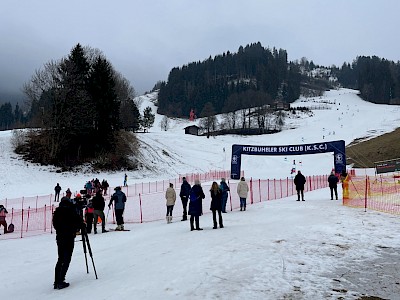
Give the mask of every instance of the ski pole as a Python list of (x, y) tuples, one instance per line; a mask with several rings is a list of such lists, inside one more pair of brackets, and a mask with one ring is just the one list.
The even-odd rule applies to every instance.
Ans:
[(107, 222), (110, 210), (110, 207), (108, 207), (107, 216), (106, 217), (105, 224), (107, 224)]

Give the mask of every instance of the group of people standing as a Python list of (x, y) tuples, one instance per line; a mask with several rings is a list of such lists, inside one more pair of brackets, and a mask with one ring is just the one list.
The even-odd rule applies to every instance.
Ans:
[[(84, 190), (85, 190), (87, 194), (91, 196), (95, 194), (99, 191), (101, 191), (103, 195), (107, 195), (108, 190), (109, 186), (108, 181), (104, 179), (100, 182), (98, 178), (96, 178), (86, 182), (84, 186)], [(55, 203), (60, 201), (60, 195), (62, 188), (58, 182), (54, 188), (55, 195), (54, 199)]]
[[(196, 179), (193, 186), (190, 185), (185, 177), (183, 177), (179, 195), (180, 196), (183, 208), (183, 212), (182, 221), (186, 221), (190, 214), (190, 227), (191, 231), (196, 230), (204, 230), (200, 227), (199, 218), (203, 213), (203, 199), (205, 199), (205, 195), (199, 179)], [(211, 197), (210, 209), (213, 215), (213, 229), (222, 228), (224, 227), (223, 222), (222, 213), (226, 213), (226, 207), (228, 196), (230, 189), (224, 177), (222, 178), (220, 184), (214, 181), (211, 186), (210, 191), (210, 199)], [(166, 217), (167, 223), (172, 223), (172, 213), (176, 200), (176, 193), (171, 182), (165, 194), (167, 210)], [(246, 210), (246, 200), (249, 188), (243, 176), (237, 187), (237, 192), (240, 198), (240, 210)], [(218, 214), (218, 221), (217, 218), (217, 212)]]

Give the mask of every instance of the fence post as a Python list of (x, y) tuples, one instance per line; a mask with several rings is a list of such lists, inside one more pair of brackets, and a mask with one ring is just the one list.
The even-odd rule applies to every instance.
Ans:
[(21, 214), (21, 239), (23, 236), (23, 222), (24, 218), (23, 217), (24, 213), (24, 209), (22, 207)]
[[(231, 190), (229, 193), (230, 201), (231, 212), (233, 210), (232, 203), (232, 199)], [(229, 180), (228, 181), (228, 185), (230, 189), (230, 187)]]
[(259, 180), (259, 195), (260, 203), (262, 199), (261, 194), (261, 181), (259, 178), (258, 182)]
[(289, 197), (289, 190), (288, 192), (289, 188), (289, 181), (287, 176), (286, 181), (287, 194), (286, 197)]
[(267, 179), (267, 200), (270, 200), (270, 196), (269, 193), (270, 195), (269, 191), (270, 193), (270, 188), (269, 179)]
[(45, 203), (44, 210), (44, 231), (46, 231), (46, 213), (47, 207)]
[(274, 177), (274, 200), (278, 199), (277, 198), (276, 193), (276, 180)]
[[(50, 229), (52, 235), (53, 232), (53, 223), (52, 219), (54, 218), (51, 218), (51, 224)], [(54, 209), (54, 205), (52, 205), (51, 208), (51, 213), (53, 217)]]
[(250, 182), (250, 192), (251, 200), (251, 204), (253, 204), (253, 181), (251, 177)]
[(368, 192), (367, 194), (368, 186), (368, 177), (366, 174), (365, 187), (365, 213), (367, 209), (367, 198)]
[(280, 197), (283, 198), (282, 182), (282, 179), (279, 179), (280, 183)]
[(140, 223), (143, 223), (142, 209), (142, 205), (141, 194), (139, 193), (140, 208)]
[(29, 225), (30, 213), (30, 207), (29, 205), (28, 210), (27, 219), (26, 232), (28, 232)]

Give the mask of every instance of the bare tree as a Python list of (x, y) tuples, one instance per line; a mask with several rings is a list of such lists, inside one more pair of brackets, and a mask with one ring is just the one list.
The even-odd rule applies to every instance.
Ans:
[(161, 129), (165, 131), (168, 131), (169, 127), (170, 120), (169, 119), (167, 116), (163, 116), (163, 117), (160, 124), (161, 125)]

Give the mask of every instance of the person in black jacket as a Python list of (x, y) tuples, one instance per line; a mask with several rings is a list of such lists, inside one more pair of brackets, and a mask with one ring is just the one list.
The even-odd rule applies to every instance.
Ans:
[(183, 210), (183, 216), (181, 221), (186, 221), (187, 219), (187, 206), (190, 192), (191, 188), (190, 184), (187, 181), (185, 177), (182, 178), (183, 181), (181, 185), (180, 193), (180, 197), (182, 202)]
[(304, 187), (306, 182), (306, 178), (304, 176), (301, 172), (300, 169), (294, 179), (294, 185), (295, 183), (298, 198), (297, 201), (300, 201), (300, 194), (301, 196), (302, 201), (306, 201), (304, 199)]
[(77, 230), (83, 227), (83, 220), (78, 214), (76, 209), (72, 203), (69, 197), (63, 197), (58, 207), (55, 211), (53, 217), (53, 225), (56, 231), (56, 237), (58, 252), (58, 259), (55, 268), (55, 274), (54, 289), (62, 289), (68, 287), (69, 283), (65, 282), (65, 277), (69, 267), (74, 247), (75, 239)]
[(219, 222), (220, 228), (224, 228), (223, 223), (221, 211), (222, 209), (222, 192), (217, 183), (218, 182), (213, 182), (210, 191), (211, 199), (210, 210), (212, 211), (213, 217), (213, 229), (217, 229), (216, 211), (217, 213), (218, 211), (219, 218)]
[(105, 214), (104, 216), (105, 201), (104, 197), (102, 195), (101, 191), (97, 191), (96, 195), (92, 199), (92, 205), (94, 210), (93, 214), (94, 220), (94, 234), (97, 234), (97, 223), (98, 217), (100, 217), (102, 224), (102, 233), (104, 233), (108, 232), (105, 228)]
[(62, 188), (61, 187), (59, 184), (58, 182), (54, 189), (55, 193), (55, 197), (54, 201), (56, 202), (57, 200), (57, 203), (60, 199), (60, 192)]
[(328, 181), (330, 190), (331, 198), (330, 200), (333, 200), (333, 191), (335, 194), (336, 200), (338, 200), (337, 185), (339, 181), (339, 180), (337, 176), (335, 176), (334, 172), (331, 172), (330, 176), (328, 177)]

